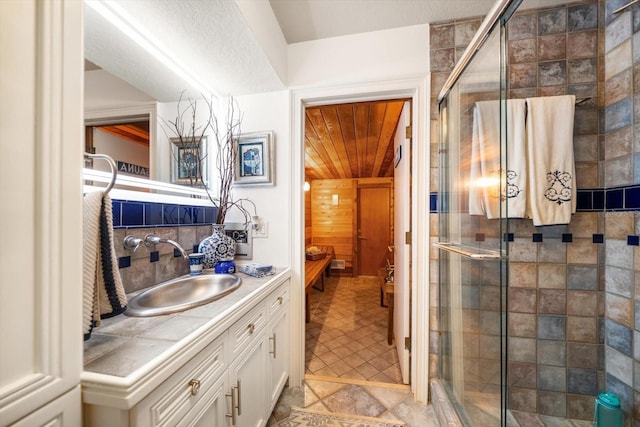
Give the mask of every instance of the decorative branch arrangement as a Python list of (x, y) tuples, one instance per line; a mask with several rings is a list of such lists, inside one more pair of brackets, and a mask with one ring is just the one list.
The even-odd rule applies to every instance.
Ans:
[[(208, 99), (203, 96), (208, 112), (207, 117), (203, 125), (197, 125), (197, 113), (198, 101), (190, 98), (183, 99), (184, 91), (177, 104), (177, 116), (173, 121), (161, 119), (163, 130), (176, 136), (176, 148), (172, 147), (172, 155), (180, 170), (184, 172), (187, 184), (204, 188), (211, 202), (217, 209), (216, 224), (223, 224), (227, 213), (233, 207), (237, 208), (244, 217), (246, 225), (251, 221), (251, 213), (244, 207), (243, 202), (251, 204), (255, 215), (257, 215), (255, 204), (246, 198), (234, 199), (231, 190), (233, 183), (235, 168), (237, 164), (237, 153), (236, 144), (240, 134), (242, 115), (235, 100), (231, 97), (228, 98), (227, 115), (223, 129), (213, 109), (213, 99)], [(218, 175), (217, 195), (212, 195), (208, 184), (205, 180), (203, 172), (207, 168), (208, 152), (205, 147), (208, 130), (212, 133), (216, 148), (215, 159), (215, 169)], [(185, 118), (191, 118), (190, 125), (185, 125)], [(184, 153), (179, 152), (184, 149)]]

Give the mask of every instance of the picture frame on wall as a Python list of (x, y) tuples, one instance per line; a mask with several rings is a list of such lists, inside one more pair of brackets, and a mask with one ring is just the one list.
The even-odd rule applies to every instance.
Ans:
[(273, 132), (269, 131), (267, 132), (260, 132), (243, 134), (239, 136), (236, 147), (237, 151), (237, 160), (234, 175), (234, 185), (274, 185), (273, 175), (273, 159), (272, 155), (273, 145)]
[(207, 151), (207, 137), (203, 136), (197, 141), (188, 141), (178, 138), (169, 138), (172, 144), (171, 149), (171, 183), (180, 185), (201, 186), (207, 183), (208, 160)]

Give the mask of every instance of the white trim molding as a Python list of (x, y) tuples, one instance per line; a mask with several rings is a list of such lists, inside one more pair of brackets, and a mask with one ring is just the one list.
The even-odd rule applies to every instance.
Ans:
[(0, 336), (2, 340), (2, 360), (0, 364), (0, 425), (28, 425), (36, 414), (48, 423), (64, 420), (65, 426), (80, 426), (80, 381), (82, 369), (82, 226), (82, 202), (81, 171), (82, 167), (83, 47), (82, 34), (83, 4), (74, 0), (48, 1), (24, 0), (19, 2), (0, 2), (0, 120), (2, 127), (0, 134), (0, 278)]
[(394, 99), (412, 99), (413, 140), (412, 145), (412, 230), (413, 234), (411, 292), (412, 309), (411, 324), (412, 335), (411, 374), (411, 389), (417, 401), (426, 402), (428, 398), (429, 304), (428, 268), (429, 204), (429, 149), (427, 108), (428, 104), (427, 79), (420, 78), (331, 87), (292, 90), (290, 95), (291, 109), (291, 129), (292, 143), (291, 174), (292, 225), (294, 230), (291, 245), (292, 286), (291, 293), (292, 308), (291, 341), (293, 350), (290, 373), (292, 386), (301, 385), (304, 378), (305, 358), (304, 287), (303, 283), (304, 261), (304, 120), (305, 108), (311, 106), (351, 102), (359, 102)]

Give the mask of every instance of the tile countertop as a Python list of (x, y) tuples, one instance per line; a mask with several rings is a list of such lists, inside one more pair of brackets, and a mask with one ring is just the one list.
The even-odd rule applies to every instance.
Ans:
[(130, 317), (124, 314), (108, 319), (104, 319), (99, 327), (95, 328), (90, 339), (84, 342), (84, 366), (83, 381), (96, 382), (101, 375), (108, 382), (108, 377), (120, 377), (112, 379), (120, 383), (132, 383), (168, 358), (186, 348), (209, 330), (215, 328), (227, 318), (240, 309), (251, 299), (280, 283), (290, 276), (290, 269), (279, 268), (274, 270), (276, 274), (259, 278), (255, 278), (242, 273), (237, 273), (242, 279), (242, 285), (230, 294), (216, 301), (178, 313), (151, 317)]

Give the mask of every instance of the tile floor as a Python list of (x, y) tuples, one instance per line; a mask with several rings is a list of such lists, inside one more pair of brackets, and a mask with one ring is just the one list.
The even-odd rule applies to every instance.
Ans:
[(432, 406), (415, 402), (409, 386), (401, 384), (402, 379), (395, 347), (387, 344), (387, 308), (380, 305), (379, 279), (368, 277), (331, 277), (325, 279), (325, 291), (313, 289), (310, 295), (311, 320), (306, 325), (306, 372), (304, 390), (286, 387), (267, 425), (273, 427), (285, 424), (292, 405), (320, 411), (404, 421), (408, 427), (439, 427)]
[(327, 412), (372, 417), (388, 420), (402, 421), (409, 427), (439, 427), (435, 413), (431, 405), (426, 405), (415, 402), (409, 386), (357, 380), (341, 379), (306, 375), (304, 389), (294, 388), (285, 388), (267, 424), (268, 427), (288, 426), (287, 419), (292, 406)]
[(312, 289), (310, 296), (311, 320), (306, 325), (306, 374), (357, 380), (364, 380), (398, 384), (402, 383), (402, 379), (395, 347), (387, 344), (387, 308), (380, 306), (380, 296), (379, 279), (374, 277), (331, 277), (325, 279), (325, 291)]

